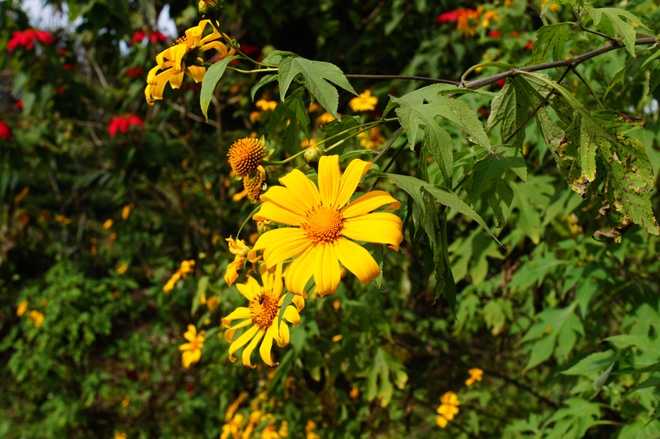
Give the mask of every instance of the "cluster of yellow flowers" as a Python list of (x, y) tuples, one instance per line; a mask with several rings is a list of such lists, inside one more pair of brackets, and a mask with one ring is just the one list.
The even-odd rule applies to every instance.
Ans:
[[(441, 396), (440, 401), (441, 403), (436, 410), (438, 415), (435, 420), (436, 425), (444, 429), (448, 425), (449, 421), (452, 421), (459, 412), (459, 408), (460, 402), (457, 394), (451, 391), (448, 391)], [(465, 381), (466, 386), (470, 386), (476, 381), (482, 382), (483, 370), (477, 368), (473, 368), (468, 371), (470, 377)]]
[[(223, 425), (220, 439), (241, 439), (253, 437), (259, 437), (262, 439), (279, 439), (289, 437), (288, 423), (285, 421), (281, 421), (278, 428), (276, 418), (269, 411), (274, 406), (276, 402), (275, 398), (268, 398), (265, 391), (258, 394), (256, 398), (251, 402), (249, 409), (250, 411), (248, 417), (243, 413), (238, 412), (240, 406), (248, 396), (248, 392), (242, 392), (236, 400), (230, 405), (225, 414), (225, 418), (226, 424)], [(255, 431), (260, 428), (260, 432)]]
[[(43, 313), (37, 310), (32, 310), (28, 311), (29, 302), (26, 300), (22, 300), (19, 304), (17, 308), (16, 315), (19, 317), (26, 315), (35, 328), (39, 328), (43, 324), (45, 317)], [(42, 301), (42, 307), (45, 303), (45, 301)]]

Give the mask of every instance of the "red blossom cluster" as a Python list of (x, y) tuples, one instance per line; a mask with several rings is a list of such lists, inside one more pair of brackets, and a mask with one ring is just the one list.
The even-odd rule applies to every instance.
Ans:
[(441, 24), (442, 23), (454, 23), (458, 21), (463, 18), (468, 19), (472, 17), (479, 18), (479, 11), (472, 9), (461, 8), (441, 14), (437, 17), (436, 22)]
[(0, 139), (10, 141), (12, 136), (12, 132), (11, 128), (7, 125), (6, 121), (3, 119), (4, 120), (0, 120)]
[(38, 40), (42, 43), (49, 45), (54, 42), (54, 35), (49, 32), (32, 29), (28, 29), (23, 31), (16, 31), (12, 33), (12, 36), (7, 45), (7, 51), (12, 52), (18, 47), (22, 47), (28, 50), (33, 48), (36, 40)]
[(136, 78), (141, 76), (144, 71), (144, 67), (140, 66), (132, 68), (128, 68), (126, 71), (126, 75), (132, 78)]
[(127, 133), (131, 126), (136, 126), (143, 127), (143, 123), (142, 119), (138, 116), (134, 114), (124, 114), (111, 118), (108, 125), (108, 132), (111, 137), (115, 137), (118, 131), (122, 133)]
[(135, 31), (131, 41), (132, 44), (137, 44), (142, 42), (146, 38), (148, 38), (149, 42), (154, 43), (160, 42), (167, 43), (169, 39), (162, 33), (158, 31), (148, 31), (138, 30)]

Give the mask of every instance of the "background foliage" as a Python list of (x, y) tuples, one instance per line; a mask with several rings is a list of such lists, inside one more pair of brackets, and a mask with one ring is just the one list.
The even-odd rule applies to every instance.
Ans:
[[(226, 412), (236, 400), (238, 414), (270, 413), (278, 429), (286, 420), (289, 437), (658, 437), (660, 392), (660, 265), (657, 221), (660, 158), (658, 108), (658, 52), (654, 44), (634, 45), (634, 40), (660, 31), (660, 8), (652, 1), (537, 4), (520, 0), (487, 4), (413, 1), (236, 2), (224, 5), (221, 28), (257, 58), (278, 49), (339, 66), (358, 93), (368, 88), (380, 101), (373, 112), (357, 113), (349, 108), (350, 93), (340, 89), (337, 110), (343, 122), (319, 126), (305, 90), (296, 83), (274, 111), (254, 114), (256, 99), (280, 100), (275, 81), (250, 94), (260, 76), (225, 73), (216, 85), (206, 124), (199, 105), (200, 86), (187, 78), (180, 91), (166, 90), (164, 101), (149, 108), (143, 94), (147, 72), (168, 42), (134, 39), (135, 31), (156, 32), (162, 1), (47, 1), (68, 17), (68, 26), (54, 31), (54, 43), (7, 51), (0, 60), (1, 116), (12, 132), (0, 145), (0, 365), (0, 437), (218, 437), (231, 419)], [(335, 295), (308, 302), (289, 347), (278, 351), (280, 366), (250, 369), (227, 360), (227, 342), (208, 331), (201, 361), (184, 370), (178, 349), (188, 324), (214, 329), (241, 302), (237, 291), (222, 280), (231, 259), (225, 239), (235, 234), (255, 206), (231, 200), (243, 188), (231, 177), (225, 154), (234, 139), (267, 133), (271, 148), (294, 155), (304, 139), (320, 140), (348, 127), (393, 118), (380, 127), (384, 140), (404, 129), (376, 164), (390, 177), (376, 181), (402, 201), (405, 237), (401, 252), (382, 252), (383, 277), (365, 287), (347, 275)], [(493, 74), (579, 56), (609, 43), (616, 37), (623, 48), (605, 52), (570, 69), (556, 68), (499, 81)], [(19, 0), (0, 1), (0, 46), (7, 47), (13, 32), (32, 28)], [(485, 84), (473, 93), (415, 79), (359, 77), (354, 74), (423, 76), (458, 81), (470, 67), (486, 62), (465, 77)], [(466, 36), (453, 21), (436, 20), (443, 12), (483, 6), (473, 35)], [(167, 2), (180, 34), (199, 21), (196, 3)], [(458, 394), (460, 413), (442, 430), (435, 424), (440, 398), (447, 390)], [(162, 288), (183, 260), (196, 260), (195, 269), (168, 294)], [(144, 123), (110, 134), (111, 118), (136, 114)], [(517, 133), (513, 132), (552, 89), (547, 105)], [(483, 380), (466, 386), (471, 367), (484, 370)], [(265, 437), (270, 420), (254, 424), (254, 435)], [(343, 152), (359, 149), (359, 139), (347, 138)], [(300, 133), (285, 128), (287, 118), (299, 122)], [(624, 8), (641, 22), (607, 8)], [(481, 22), (487, 11), (496, 13), (487, 25)], [(257, 231), (249, 222), (241, 238)], [(453, 121), (444, 108), (451, 108), (460, 114)], [(303, 112), (287, 112), (294, 102)], [(27, 300), (24, 315), (16, 311)]]

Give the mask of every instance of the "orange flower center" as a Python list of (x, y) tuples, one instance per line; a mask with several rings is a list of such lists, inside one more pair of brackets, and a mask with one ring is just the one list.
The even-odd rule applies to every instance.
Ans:
[(244, 177), (257, 172), (265, 152), (265, 145), (255, 138), (244, 138), (234, 142), (230, 148), (228, 154), (228, 160), (233, 170), (240, 176)]
[(333, 243), (339, 238), (343, 229), (343, 219), (341, 214), (337, 209), (330, 207), (321, 206), (312, 210), (307, 213), (307, 220), (301, 226), (307, 233), (307, 238), (311, 240), (315, 245), (321, 243)]
[(279, 298), (269, 291), (263, 291), (260, 295), (249, 303), (249, 307), (252, 317), (252, 323), (262, 330), (266, 330), (270, 327), (277, 316), (280, 308), (279, 303)]

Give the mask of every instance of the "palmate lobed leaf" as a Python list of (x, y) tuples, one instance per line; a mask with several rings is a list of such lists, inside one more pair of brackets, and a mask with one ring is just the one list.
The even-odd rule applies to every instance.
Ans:
[(564, 60), (564, 54), (565, 46), (571, 35), (568, 28), (574, 23), (564, 22), (543, 26), (537, 32), (533, 47), (532, 58), (527, 65), (534, 65), (543, 63), (549, 60), (551, 55), (554, 61)]
[(305, 86), (324, 109), (330, 113), (335, 119), (339, 119), (338, 108), (338, 91), (331, 83), (351, 93), (358, 95), (355, 91), (340, 69), (333, 64), (326, 62), (309, 60), (301, 57), (284, 58), (279, 65), (279, 74), (278, 78), (280, 87), (281, 101), (285, 100), (288, 90), (293, 80), (299, 75), (303, 77)]
[[(636, 30), (632, 23), (638, 26), (646, 28), (642, 23), (640, 18), (628, 11), (617, 8), (587, 8), (588, 12), (592, 19), (594, 24), (598, 30), (610, 36), (621, 39), (626, 49), (631, 56), (635, 57), (635, 46)], [(625, 21), (619, 17), (623, 17), (628, 20)]]

